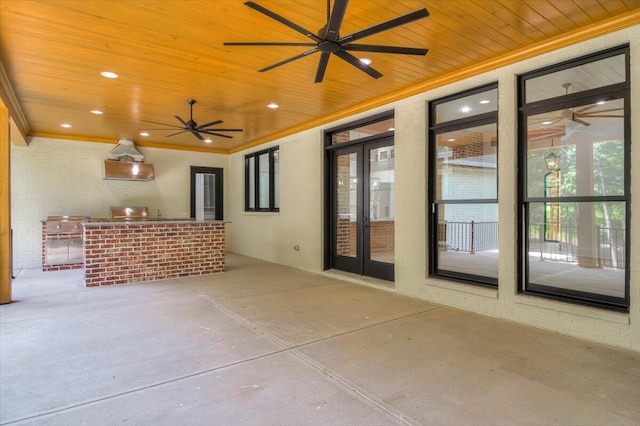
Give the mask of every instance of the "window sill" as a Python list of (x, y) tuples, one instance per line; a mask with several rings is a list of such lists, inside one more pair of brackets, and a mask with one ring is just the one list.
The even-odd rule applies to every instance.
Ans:
[(259, 211), (246, 211), (242, 213), (245, 216), (279, 216), (280, 212)]
[(577, 305), (538, 297), (531, 295), (518, 294), (513, 301), (517, 304), (536, 307), (549, 310), (581, 316), (604, 321), (626, 325), (630, 324), (629, 314), (615, 312), (583, 305)]
[(428, 278), (425, 284), (428, 286), (436, 287), (448, 290), (470, 294), (493, 299), (498, 299), (498, 290), (471, 284), (458, 283), (458, 282), (432, 278)]

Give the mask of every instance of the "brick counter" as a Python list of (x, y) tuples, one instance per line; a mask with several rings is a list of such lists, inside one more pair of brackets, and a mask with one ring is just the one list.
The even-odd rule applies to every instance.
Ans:
[(223, 272), (225, 267), (225, 238), (224, 221), (176, 221), (172, 222), (118, 222), (84, 223), (84, 256), (85, 282), (86, 287), (129, 283)]

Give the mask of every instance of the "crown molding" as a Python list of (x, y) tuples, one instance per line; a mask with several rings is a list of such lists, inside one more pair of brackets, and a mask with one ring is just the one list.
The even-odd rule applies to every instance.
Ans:
[[(3, 64), (0, 61), (0, 97), (8, 109), (10, 117), (15, 127), (20, 133), (22, 137), (18, 139), (20, 143), (26, 145), (27, 143), (27, 137), (30, 132), (30, 127), (11, 85)], [(15, 141), (16, 137), (11, 139)]]

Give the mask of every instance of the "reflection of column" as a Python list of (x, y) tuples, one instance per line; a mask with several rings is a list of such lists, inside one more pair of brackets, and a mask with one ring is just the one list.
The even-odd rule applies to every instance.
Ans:
[[(577, 217), (578, 233), (578, 262), (579, 266), (592, 268), (597, 266), (597, 242), (594, 203), (590, 202), (588, 203), (577, 203), (578, 207)], [(576, 144), (576, 187), (577, 195), (581, 196), (586, 195), (593, 195), (594, 182), (593, 178), (594, 174), (593, 159), (593, 142), (585, 140)]]

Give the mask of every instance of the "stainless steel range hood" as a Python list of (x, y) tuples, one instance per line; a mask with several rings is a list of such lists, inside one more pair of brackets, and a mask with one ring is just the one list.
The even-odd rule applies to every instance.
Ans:
[(144, 163), (144, 157), (135, 147), (133, 141), (125, 139), (120, 139), (117, 146), (110, 153), (107, 160), (104, 161), (104, 180), (121, 180), (144, 181), (154, 180), (155, 175), (153, 164)]

